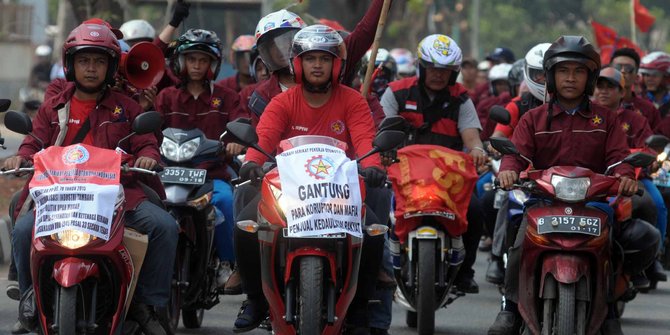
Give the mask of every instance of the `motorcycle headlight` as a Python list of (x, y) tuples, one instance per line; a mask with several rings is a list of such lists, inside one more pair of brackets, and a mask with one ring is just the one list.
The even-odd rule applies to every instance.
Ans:
[(200, 138), (196, 138), (188, 141), (180, 145), (171, 140), (165, 137), (160, 149), (162, 155), (171, 161), (176, 162), (181, 162), (189, 160), (194, 156), (200, 143)]
[(590, 178), (570, 178), (558, 175), (553, 175), (551, 179), (551, 183), (554, 188), (556, 198), (569, 202), (576, 202), (585, 200), (586, 195), (590, 184)]
[(71, 249), (76, 249), (84, 246), (90, 242), (96, 239), (96, 237), (84, 232), (78, 230), (68, 229), (51, 235), (51, 237), (61, 245), (66, 248)]
[(515, 189), (511, 191), (513, 195), (513, 196), (520, 204), (524, 204), (529, 198), (528, 193), (527, 195), (524, 191), (517, 189)]

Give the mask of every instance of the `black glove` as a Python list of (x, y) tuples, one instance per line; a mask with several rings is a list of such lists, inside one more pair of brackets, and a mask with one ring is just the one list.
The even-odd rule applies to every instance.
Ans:
[(250, 180), (253, 182), (263, 177), (263, 172), (262, 167), (252, 161), (248, 162), (244, 163), (241, 167), (239, 171), (239, 175), (242, 180)]
[(178, 27), (184, 19), (184, 18), (188, 17), (190, 4), (182, 1), (178, 1), (175, 7), (175, 9), (172, 18), (169, 23), (172, 27)]
[(387, 176), (385, 171), (376, 167), (370, 167), (362, 169), (362, 174), (365, 180), (368, 187), (377, 188), (382, 187), (386, 180)]

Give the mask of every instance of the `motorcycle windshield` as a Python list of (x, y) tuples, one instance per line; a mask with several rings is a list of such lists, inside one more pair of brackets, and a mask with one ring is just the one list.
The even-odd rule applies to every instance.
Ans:
[(297, 147), (305, 145), (314, 144), (324, 144), (336, 147), (346, 152), (347, 150), (347, 144), (337, 139), (325, 136), (313, 135), (302, 135), (286, 139), (281, 141), (279, 145), (280, 152), (281, 152)]

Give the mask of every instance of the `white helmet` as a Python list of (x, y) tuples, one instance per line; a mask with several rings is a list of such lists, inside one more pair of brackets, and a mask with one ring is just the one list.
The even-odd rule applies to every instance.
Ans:
[[(306, 26), (303, 20), (296, 14), (287, 10), (283, 9), (278, 11), (271, 13), (261, 19), (258, 23), (255, 32), (256, 43), (261, 58), (267, 66), (269, 71), (273, 72), (285, 68), (289, 67), (290, 52), (294, 36), (298, 31)], [(280, 52), (272, 52), (275, 48)]]
[(419, 43), (418, 50), (419, 72), (419, 79), (422, 79), (426, 67), (431, 67), (447, 69), (451, 69), (452, 73), (449, 82), (450, 86), (454, 84), (459, 73), (462, 60), (462, 53), (460, 48), (455, 41), (446, 35), (438, 34), (433, 34), (425, 38)]
[(407, 49), (403, 48), (395, 48), (390, 51), (391, 56), (395, 59), (397, 66), (399, 75), (404, 77), (408, 76), (412, 76), (416, 74), (415, 58), (411, 51)]
[(545, 101), (545, 84), (544, 80), (538, 82), (538, 78), (544, 78), (544, 72), (543, 63), (544, 55), (548, 48), (550, 47), (551, 43), (540, 43), (529, 50), (525, 57), (524, 75), (526, 84), (531, 94), (537, 99), (541, 101)]
[(123, 34), (124, 40), (129, 43), (144, 41), (153, 41), (156, 34), (155, 30), (150, 23), (144, 20), (137, 19), (125, 22), (119, 29)]
[(489, 89), (491, 93), (495, 96), (499, 94), (495, 88), (494, 82), (497, 81), (502, 80), (506, 81), (511, 89), (511, 85), (509, 85), (509, 73), (513, 66), (512, 64), (502, 63), (495, 65), (490, 69), (488, 73), (489, 85)]
[(52, 48), (50, 46), (46, 45), (39, 45), (35, 50), (35, 55), (39, 57), (43, 57), (50, 56), (52, 52)]

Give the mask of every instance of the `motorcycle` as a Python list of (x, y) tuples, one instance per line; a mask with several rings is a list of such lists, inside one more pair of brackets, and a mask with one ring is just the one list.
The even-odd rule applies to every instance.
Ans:
[[(31, 274), (33, 285), (32, 291), (25, 295), (21, 305), (34, 308), (35, 320), (34, 328), (43, 334), (140, 334), (139, 326), (133, 321), (125, 319), (131, 302), (148, 243), (148, 237), (124, 226), (125, 197), (119, 179), (121, 173), (143, 173), (155, 175), (154, 171), (120, 165), (123, 153), (121, 149), (113, 150), (98, 148), (82, 144), (77, 144), (66, 147), (51, 146), (34, 155), (34, 167), (1, 172), (5, 174), (35, 172), (30, 185), (31, 195), (35, 202), (35, 212), (36, 218), (31, 247)], [(155, 112), (147, 112), (138, 116), (132, 125), (133, 133), (120, 141), (118, 145), (133, 135), (153, 132), (160, 123), (160, 115)], [(39, 139), (32, 134), (32, 124), (27, 114), (10, 111), (6, 116), (5, 124), (10, 130)]]
[(168, 318), (171, 330), (176, 330), (181, 315), (184, 328), (199, 328), (203, 322), (204, 312), (219, 303), (216, 276), (219, 261), (214, 249), (214, 232), (216, 221), (215, 209), (211, 202), (213, 191), (213, 181), (207, 179), (207, 170), (195, 168), (198, 164), (217, 161), (222, 148), (220, 141), (207, 139), (202, 131), (198, 129), (187, 130), (174, 128), (163, 129), (164, 138), (160, 149), (163, 162), (168, 166), (159, 174), (166, 193), (165, 205), (168, 211), (176, 220), (180, 228), (178, 247), (175, 261), (174, 274)]
[[(524, 322), (524, 334), (597, 334), (607, 315), (609, 301), (616, 302), (622, 314), (625, 301), (630, 300), (631, 289), (628, 276), (623, 273), (624, 256), (612, 239), (614, 226), (605, 212), (586, 206), (587, 202), (602, 200), (609, 196), (617, 196), (618, 179), (606, 174), (614, 167), (625, 162), (637, 168), (651, 164), (656, 157), (640, 152), (629, 155), (624, 160), (609, 167), (605, 174), (599, 174), (585, 168), (570, 166), (557, 166), (542, 170), (523, 171), (520, 176), (521, 183), (514, 186), (544, 200), (541, 205), (528, 208), (525, 214), (528, 224), (523, 243), (524, 248), (520, 266), (518, 307)], [(618, 222), (630, 220), (631, 206), (629, 198), (616, 197), (614, 203)], [(518, 155), (530, 162), (530, 160), (519, 154), (510, 139), (492, 138), (491, 143), (496, 150), (505, 155)]]
[[(363, 180), (357, 175), (356, 164), (344, 156), (346, 144), (330, 137), (309, 135), (295, 137), (282, 141), (277, 159), (263, 151), (257, 144), (258, 139), (252, 126), (238, 121), (234, 121), (227, 124), (227, 131), (244, 143), (264, 153), (277, 166), (264, 175), (261, 186), (261, 200), (258, 207), (258, 220), (238, 221), (236, 227), (250, 233), (257, 233), (260, 244), (262, 289), (269, 304), (272, 329), (276, 334), (341, 334), (347, 311), (356, 291), (363, 238), (363, 234), (378, 236), (387, 232), (386, 225), (373, 224), (363, 228), (365, 215), (362, 200), (366, 196)], [(377, 135), (373, 144), (374, 149), (358, 160), (378, 152), (388, 150), (398, 145), (405, 137), (404, 133), (397, 131), (384, 131)], [(305, 183), (299, 184), (289, 177), (301, 178)], [(329, 194), (325, 198), (316, 194), (325, 192)]]
[(441, 146), (431, 145), (408, 145), (397, 151), (398, 163), (390, 167), (388, 171), (393, 185), (396, 200), (394, 233), (397, 238), (397, 242), (392, 239), (390, 245), (391, 253), (400, 259), (399, 264), (394, 264), (394, 273), (398, 287), (395, 299), (408, 309), (406, 322), (409, 327), (416, 327), (419, 334), (430, 334), (434, 333), (435, 311), (450, 304), (465, 294), (451, 288), (465, 255), (463, 241), (461, 236), (467, 229), (466, 214), (472, 192), (478, 177), (477, 172), (468, 155)]

